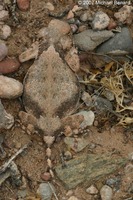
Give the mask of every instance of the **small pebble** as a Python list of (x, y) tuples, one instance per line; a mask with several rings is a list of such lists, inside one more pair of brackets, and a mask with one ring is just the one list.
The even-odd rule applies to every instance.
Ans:
[(68, 160), (72, 159), (72, 155), (70, 151), (66, 151), (64, 154), (66, 160)]
[(38, 38), (46, 38), (48, 36), (49, 32), (48, 28), (46, 27), (44, 27), (40, 29), (38, 33)]
[(77, 72), (79, 71), (80, 67), (80, 63), (77, 49), (73, 47), (72, 47), (65, 57), (65, 60), (69, 66), (72, 70), (72, 71)]
[(57, 33), (58, 31), (61, 36), (68, 34), (70, 31), (70, 26), (67, 22), (56, 19), (52, 19), (54, 20), (51, 20), (48, 26), (48, 27), (51, 32), (52, 30), (54, 34), (55, 30)]
[(29, 9), (30, 5), (30, 0), (17, 0), (17, 4), (19, 9), (22, 11), (27, 11)]
[(64, 36), (60, 38), (60, 43), (64, 51), (65, 50), (70, 50), (70, 49), (72, 46), (72, 39), (67, 35)]
[(19, 55), (19, 60), (20, 62), (24, 62), (32, 59), (37, 58), (39, 49), (38, 44), (38, 42), (34, 42), (36, 43), (33, 43), (31, 47)]
[(78, 200), (78, 198), (74, 196), (72, 196), (67, 200)]
[(88, 16), (87, 13), (83, 13), (80, 17), (80, 20), (84, 22), (86, 22), (88, 20)]
[(94, 194), (93, 195), (98, 193), (98, 192), (97, 188), (93, 185), (90, 186), (90, 187), (86, 189), (86, 192), (90, 194)]
[[(51, 200), (52, 195), (53, 193), (48, 183), (41, 183), (39, 186), (38, 191), (37, 189), (37, 193), (41, 198), (41, 200)], [(50, 184), (53, 189), (54, 190), (55, 190), (52, 184)]]
[(80, 128), (86, 128), (88, 126), (94, 125), (93, 124), (95, 117), (94, 112), (90, 111), (81, 111), (75, 115), (83, 115), (84, 119), (84, 121), (80, 124)]
[(7, 77), (2, 75), (0, 75), (0, 86), (1, 84), (0, 91), (0, 98), (2, 98), (13, 99), (18, 97), (22, 95), (23, 90), (23, 86), (22, 83), (21, 83), (18, 81), (12, 78)]
[(8, 53), (8, 49), (6, 45), (2, 42), (0, 40), (0, 61), (1, 61), (6, 57)]
[(82, 7), (80, 7), (77, 5), (75, 5), (72, 10), (72, 12), (76, 12), (82, 10)]
[(16, 142), (15, 144), (15, 148), (18, 149), (19, 149), (23, 146), (22, 145), (20, 142)]
[(108, 27), (108, 30), (111, 30), (116, 28), (117, 27), (117, 23), (112, 19), (110, 19), (107, 29)]
[(128, 174), (133, 173), (133, 164), (129, 164), (128, 165), (127, 164), (125, 168), (124, 171), (125, 169), (125, 174)]
[(92, 99), (91, 95), (87, 92), (83, 92), (81, 99), (84, 101), (85, 105), (89, 107), (90, 106), (92, 105)]
[(0, 5), (0, 11), (4, 10), (4, 9), (3, 5)]
[(75, 18), (72, 18), (67, 21), (69, 24), (74, 24), (75, 22)]
[(76, 24), (72, 24), (70, 25), (72, 32), (72, 33), (76, 33), (78, 29), (78, 26)]
[(65, 137), (64, 141), (68, 148), (73, 150), (75, 152), (79, 152), (83, 150), (86, 146), (88, 146), (89, 143), (86, 139), (82, 138), (75, 138), (77, 139), (70, 137)]
[(45, 2), (44, 8), (48, 9), (49, 11), (53, 11), (55, 9), (52, 3), (48, 2), (46, 4)]
[(133, 7), (131, 6), (125, 5), (119, 9), (119, 11), (114, 14), (114, 16), (118, 21), (119, 22), (123, 24), (127, 24), (127, 23), (129, 20), (130, 17), (130, 23), (132, 23), (133, 19), (132, 15)]
[(31, 133), (34, 132), (34, 126), (32, 124), (28, 124), (27, 128)]
[(96, 119), (94, 122), (94, 126), (97, 127), (99, 123)]
[(20, 65), (19, 61), (15, 58), (7, 58), (3, 60), (0, 62), (0, 74), (7, 74), (12, 73), (18, 70), (20, 66)]
[(96, 148), (96, 144), (92, 143), (89, 144), (89, 149), (93, 150), (94, 149)]
[(106, 185), (110, 186), (111, 187), (116, 190), (119, 190), (121, 182), (121, 178), (119, 176), (117, 177), (111, 178), (106, 180)]
[(11, 114), (7, 113), (0, 99), (0, 130), (1, 128), (8, 129), (9, 129), (13, 126), (14, 122), (14, 118)]
[(78, 32), (82, 32), (88, 29), (88, 26), (86, 25), (81, 25), (80, 27), (79, 25)]
[(49, 181), (51, 178), (51, 176), (49, 172), (46, 172), (42, 174), (41, 175), (42, 180), (47, 181)]
[(131, 153), (130, 152), (128, 156), (131, 162), (132, 160), (133, 162), (133, 152), (132, 152)]
[(73, 14), (72, 10), (70, 10), (67, 16), (67, 18), (68, 20), (72, 18), (74, 18), (74, 12)]
[(107, 14), (101, 11), (100, 11), (96, 12), (96, 13), (92, 22), (92, 29), (95, 30), (102, 30), (108, 27), (110, 20), (110, 19)]
[(112, 188), (106, 185), (105, 185), (101, 188), (100, 192), (101, 198), (103, 200), (112, 200), (113, 193)]
[(1, 10), (0, 13), (0, 21), (5, 21), (9, 18), (9, 14), (8, 11), (4, 10)]
[(71, 196), (73, 195), (73, 191), (71, 190), (69, 190), (66, 194), (66, 196), (70, 197)]
[(10, 26), (6, 25), (0, 25), (0, 39), (6, 40), (11, 34), (11, 30)]

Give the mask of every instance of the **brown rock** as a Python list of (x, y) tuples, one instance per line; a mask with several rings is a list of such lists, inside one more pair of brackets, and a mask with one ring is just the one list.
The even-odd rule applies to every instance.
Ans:
[(30, 0), (17, 0), (17, 4), (19, 9), (22, 11), (27, 11), (29, 9), (30, 5)]
[(74, 18), (74, 12), (73, 14), (72, 10), (70, 10), (67, 16), (67, 20), (68, 19)]
[(8, 49), (6, 45), (4, 45), (6, 44), (0, 41), (0, 61), (1, 61), (6, 57), (8, 53)]
[(46, 172), (42, 174), (41, 175), (42, 180), (47, 181), (49, 181), (51, 178), (51, 176), (49, 172)]
[(71, 29), (69, 24), (68, 23), (57, 19), (52, 19), (54, 20), (51, 20), (48, 26), (49, 35), (51, 39), (51, 42), (54, 43), (58, 42), (61, 37), (69, 33)]
[(76, 48), (72, 47), (65, 57), (65, 59), (70, 68), (75, 72), (78, 72), (80, 68), (80, 62), (77, 50)]
[(60, 38), (60, 40), (61, 48), (62, 46), (63, 50), (69, 50), (72, 46), (73, 43), (71, 37), (67, 35), (66, 35)]
[(33, 43), (31, 47), (19, 55), (19, 60), (20, 62), (24, 62), (32, 59), (37, 58), (38, 54), (39, 46), (38, 42), (34, 42), (36, 43)]
[(0, 62), (0, 73), (3, 74), (7, 74), (17, 71), (19, 69), (20, 65), (19, 61), (15, 58), (6, 58), (6, 59)]
[(108, 30), (116, 29), (115, 28), (117, 27), (117, 23), (112, 19), (111, 18), (108, 26), (108, 28), (107, 26)]

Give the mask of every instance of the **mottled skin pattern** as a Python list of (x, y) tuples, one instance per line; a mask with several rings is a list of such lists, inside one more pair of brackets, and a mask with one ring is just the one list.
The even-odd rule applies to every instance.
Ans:
[(23, 100), (26, 111), (36, 117), (39, 129), (43, 131), (44, 135), (52, 135), (59, 130), (61, 126), (60, 119), (65, 116), (69, 114), (73, 110), (76, 105), (78, 101), (79, 91), (77, 84), (77, 80), (75, 75), (67, 65), (67, 64), (63, 62), (59, 55), (55, 50), (53, 46), (50, 46), (47, 51), (43, 51), (39, 58), (30, 68), (25, 78), (24, 85), (24, 89)]

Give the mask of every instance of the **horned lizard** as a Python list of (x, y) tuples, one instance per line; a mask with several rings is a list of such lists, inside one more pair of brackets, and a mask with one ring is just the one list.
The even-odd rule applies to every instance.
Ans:
[(34, 62), (34, 63), (29, 69), (25, 77), (24, 81), (24, 85), (23, 102), (27, 113), (33, 115), (36, 120), (38, 129), (43, 132), (44, 136), (44, 140), (48, 146), (47, 153), (48, 158), (47, 163), (48, 161), (49, 168), (51, 168), (51, 164), (50, 160), (51, 152), (50, 147), (54, 140), (54, 136), (58, 133), (62, 125), (60, 120), (67, 115), (69, 115), (76, 105), (78, 101), (79, 93), (79, 88), (77, 82), (76, 76), (75, 75), (64, 61), (60, 58), (59, 53), (55, 50), (54, 46), (51, 45), (48, 49), (41, 54), (38, 60)]

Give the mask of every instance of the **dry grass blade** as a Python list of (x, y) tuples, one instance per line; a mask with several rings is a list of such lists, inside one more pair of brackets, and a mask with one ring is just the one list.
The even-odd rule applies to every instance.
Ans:
[(133, 62), (129, 63), (130, 62), (126, 62), (124, 65), (124, 71), (125, 75), (127, 78), (131, 83), (132, 85), (133, 83)]
[(123, 126), (130, 125), (132, 122), (133, 124), (133, 118), (129, 117), (123, 117), (119, 122), (118, 124), (123, 125)]

